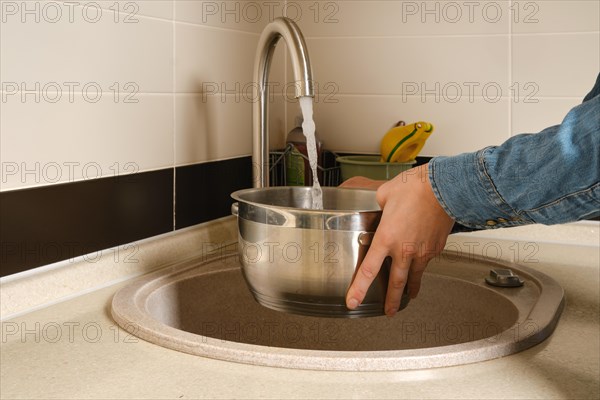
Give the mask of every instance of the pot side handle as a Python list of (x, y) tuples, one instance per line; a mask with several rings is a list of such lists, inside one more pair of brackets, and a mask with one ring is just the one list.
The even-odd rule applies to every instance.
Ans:
[(240, 203), (236, 202), (231, 205), (231, 214), (236, 216), (237, 217), (239, 213), (239, 204)]
[(363, 246), (370, 246), (374, 237), (375, 233), (373, 232), (363, 232), (359, 234), (358, 239), (358, 243)]

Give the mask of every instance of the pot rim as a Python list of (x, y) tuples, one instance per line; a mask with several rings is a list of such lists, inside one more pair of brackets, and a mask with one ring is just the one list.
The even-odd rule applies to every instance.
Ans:
[[(242, 198), (243, 194), (265, 191), (276, 191), (289, 190), (306, 192), (313, 188), (310, 186), (274, 186), (276, 187), (253, 188), (237, 190), (229, 195), (236, 201), (257, 207), (262, 207), (270, 209), (275, 209), (289, 211), (301, 211), (302, 213), (321, 214), (336, 215), (345, 214), (382, 213), (381, 207), (377, 206), (377, 209), (369, 209), (365, 208), (357, 209), (330, 209), (326, 208), (322, 209), (316, 209), (302, 208), (269, 204)], [(348, 191), (352, 191), (364, 193), (375, 193), (375, 190), (356, 188), (330, 187), (322, 187), (323, 192)]]
[[(381, 209), (374, 210), (370, 209), (344, 210), (327, 209), (321, 210), (309, 209), (286, 206), (267, 204), (243, 198), (243, 194), (265, 191), (277, 191), (290, 190), (302, 192), (309, 191), (311, 187), (287, 187), (256, 188), (240, 190), (233, 193), (230, 196), (239, 202), (232, 205), (232, 213), (241, 219), (272, 226), (306, 229), (349, 231), (374, 232), (379, 222), (382, 213)], [(341, 190), (348, 191), (359, 191), (374, 196), (375, 191), (364, 189), (325, 187), (323, 192), (332, 192)]]

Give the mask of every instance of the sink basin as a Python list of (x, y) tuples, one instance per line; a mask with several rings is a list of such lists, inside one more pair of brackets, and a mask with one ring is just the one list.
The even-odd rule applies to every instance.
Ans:
[[(505, 356), (538, 344), (551, 334), (558, 320), (564, 304), (564, 291), (554, 280), (535, 270), (513, 264), (496, 262), (446, 252), (431, 262), (424, 276), (419, 297), (392, 319), (384, 316), (359, 319), (338, 319), (295, 315), (269, 309), (258, 304), (249, 291), (242, 275), (237, 255), (228, 255), (208, 260), (197, 257), (140, 278), (117, 292), (112, 302), (112, 315), (119, 325), (140, 338), (165, 347), (192, 354), (230, 361), (278, 367), (329, 370), (405, 370), (465, 364)], [(485, 280), (492, 270), (509, 269), (524, 282), (523, 287), (492, 287)]]

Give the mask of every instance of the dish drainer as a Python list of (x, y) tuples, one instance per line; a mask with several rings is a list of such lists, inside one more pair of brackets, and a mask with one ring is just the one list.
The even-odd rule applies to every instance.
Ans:
[[(279, 150), (271, 151), (269, 155), (270, 166), (269, 170), (270, 174), (270, 186), (287, 186), (286, 171), (286, 158), (291, 156), (291, 153), (294, 147), (291, 143), (283, 149)], [(321, 186), (338, 186), (341, 182), (340, 167), (336, 160), (338, 155), (334, 152), (327, 150), (323, 150), (322, 164), (317, 167), (321, 175), (320, 182)], [(300, 153), (305, 160), (309, 160), (305, 155)]]

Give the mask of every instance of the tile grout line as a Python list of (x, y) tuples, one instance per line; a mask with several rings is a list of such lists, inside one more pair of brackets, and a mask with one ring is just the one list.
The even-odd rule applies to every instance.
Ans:
[[(287, 135), (290, 130), (291, 130), (289, 126), (288, 125), (288, 110), (289, 102), (285, 100), (284, 105), (284, 135), (286, 135), (286, 142), (287, 140)], [(286, 43), (283, 59), (284, 57), (284, 83), (287, 84), (288, 80), (288, 56), (287, 52), (290, 51), (287, 49), (287, 45)], [(283, 1), (285, 8), (287, 5), (287, 0)]]
[(172, 0), (172, 22), (171, 20), (172, 28), (172, 103), (172, 136), (173, 174), (172, 199), (173, 199), (172, 206), (172, 230), (176, 231), (176, 180), (176, 147), (177, 143), (176, 136), (177, 123), (176, 112), (177, 112), (176, 105), (176, 50), (176, 5), (175, 0)]
[(193, 27), (200, 28), (204, 28), (210, 30), (223, 32), (236, 33), (247, 35), (256, 36), (260, 36), (260, 32), (254, 32), (236, 29), (227, 28), (195, 23), (186, 21), (177, 21), (173, 21), (177, 24)]
[[(413, 94), (391, 93), (335, 93), (336, 96), (345, 97), (386, 97), (393, 98), (397, 97), (416, 98), (426, 97), (427, 98), (433, 98), (437, 96), (436, 94)], [(582, 98), (579, 96), (537, 96), (536, 99), (565, 100), (577, 100)], [(243, 92), (237, 93), (215, 92), (210, 94), (211, 96), (216, 95), (227, 97), (232, 97), (234, 96), (239, 97), (244, 94)], [(205, 96), (205, 94), (199, 93), (176, 93), (176, 96)], [(507, 100), (513, 97), (510, 95), (503, 95), (498, 97), (499, 100)], [(487, 99), (487, 96), (479, 95), (473, 95), (472, 99)], [(286, 103), (293, 104), (298, 104), (298, 100), (290, 98)], [(282, 95), (276, 95), (277, 98), (287, 98), (290, 96)], [(239, 103), (252, 101), (244, 100), (243, 101), (239, 101)], [(495, 102), (486, 101), (493, 105)], [(329, 103), (326, 101), (322, 103)]]
[[(286, 136), (286, 141), (287, 139), (287, 135), (290, 130), (291, 130), (289, 126), (288, 125), (288, 107), (290, 102), (288, 101), (284, 101), (284, 133)], [(284, 60), (284, 81), (287, 85), (288, 79), (288, 53), (287, 45), (286, 43), (284, 54), (283, 56)], [(288, 97), (282, 93), (282, 97)]]
[[(233, 96), (242, 97), (248, 93), (243, 91), (237, 92), (223, 92), (219, 91), (209, 94), (198, 92), (170, 92), (139, 92), (135, 95), (148, 96), (207, 96), (205, 97), (218, 95), (229, 97)], [(375, 97), (407, 97), (411, 98), (428, 97), (435, 97), (437, 94), (427, 94), (429, 93), (417, 94), (389, 93), (368, 93), (346, 92), (338, 92), (334, 95), (345, 97), (358, 97), (362, 96)], [(545, 95), (541, 96), (536, 96), (536, 98), (543, 99), (581, 99), (580, 95)], [(297, 104), (297, 100), (289, 93), (285, 93), (273, 95), (276, 97), (282, 97), (288, 99), (288, 103)], [(44, 90), (44, 93), (55, 94), (60, 92), (52, 90)], [(498, 97), (501, 99), (511, 98), (513, 95), (503, 95)], [(487, 98), (487, 96), (479, 95), (473, 95), (472, 98)], [(115, 92), (97, 92), (102, 94), (113, 95)], [(0, 94), (10, 93), (0, 89)], [(82, 94), (83, 92), (72, 91), (73, 94)], [(22, 93), (21, 89), (11, 93)], [(440, 82), (429, 82), (434, 84)], [(329, 93), (323, 93), (320, 95), (325, 95)], [(243, 102), (248, 102), (248, 100), (243, 100)], [(426, 84), (428, 82), (421, 82)]]
[(546, 36), (569, 35), (573, 35), (598, 34), (600, 31), (579, 31), (557, 32), (531, 32), (513, 33), (511, 28), (508, 33), (481, 33), (445, 34), (430, 34), (408, 35), (378, 35), (368, 36), (364, 35), (352, 36), (348, 35), (340, 36), (305, 36), (305, 40), (350, 40), (357, 39), (366, 40), (370, 39), (374, 40), (389, 39), (425, 39), (456, 38), (477, 38), (500, 37), (505, 37), (511, 34), (518, 36)]
[[(509, 92), (508, 101), (509, 101), (507, 113), (508, 121), (508, 139), (514, 135), (512, 130), (513, 124), (512, 118), (513, 98), (513, 94), (510, 89), (512, 87), (513, 73), (512, 46), (513, 37), (512, 22), (510, 18), (511, 14), (509, 12), (508, 29), (508, 84)], [(509, 9), (512, 10), (513, 0), (509, 0)]]
[[(119, 10), (114, 10), (109, 7), (100, 7), (100, 11), (111, 11), (119, 15), (129, 16), (135, 18), (141, 18), (142, 20), (172, 23), (209, 29), (215, 31), (229, 32), (253, 35), (257, 35), (260, 33), (239, 29), (235, 29), (228, 27), (215, 26), (202, 23), (187, 21), (177, 21), (175, 18), (175, 11), (176, 5), (172, 4), (172, 10), (173, 14), (171, 18), (167, 18), (163, 17), (144, 14), (136, 14), (136, 10), (132, 12)], [(73, 8), (83, 8), (86, 6), (78, 3), (77, 3)], [(114, 4), (114, 0), (106, 0), (113, 6)], [(69, 3), (65, 1), (61, 1), (64, 3)], [(32, 2), (34, 0), (28, 0)]]

